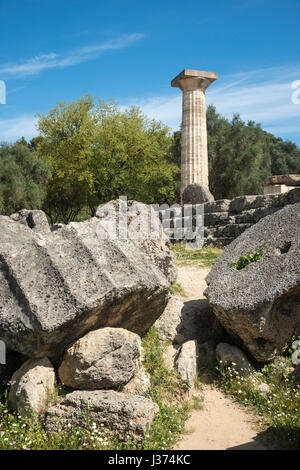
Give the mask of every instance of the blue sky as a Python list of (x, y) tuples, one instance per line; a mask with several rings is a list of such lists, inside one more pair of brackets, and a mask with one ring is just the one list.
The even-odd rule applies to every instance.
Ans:
[(0, 0), (0, 80), (6, 81), (6, 104), (0, 104), (0, 141), (13, 141), (23, 136), (30, 138), (38, 133), (35, 128), (37, 113), (47, 113), (59, 100), (70, 102), (88, 93), (105, 100), (112, 98), (121, 106), (139, 105), (145, 114), (163, 121), (174, 130), (179, 128), (181, 117), (181, 91), (170, 86), (170, 81), (184, 68), (200, 69), (219, 73), (219, 79), (207, 90), (207, 103), (214, 103), (220, 113), (228, 117), (238, 112), (244, 120), (260, 122), (265, 129), (300, 144), (300, 104), (292, 103), (292, 94), (297, 92), (291, 85), (300, 80), (300, 0), (215, 0), (210, 2), (199, 0), (109, 0)]

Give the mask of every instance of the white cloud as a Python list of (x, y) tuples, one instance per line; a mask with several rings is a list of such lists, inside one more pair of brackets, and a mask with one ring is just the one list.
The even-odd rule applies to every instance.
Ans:
[(10, 119), (0, 120), (0, 142), (11, 142), (20, 139), (23, 135), (26, 139), (30, 139), (38, 134), (36, 127), (37, 122), (37, 118), (33, 116), (27, 115), (23, 115), (18, 117)]
[[(215, 105), (219, 113), (229, 118), (235, 113), (239, 113), (244, 121), (252, 120), (261, 123), (263, 128), (279, 136), (293, 140), (300, 144), (300, 106), (292, 103), (292, 94), (294, 90), (290, 85), (296, 80), (300, 80), (300, 65), (287, 68), (273, 68), (258, 70), (227, 76), (220, 76), (218, 81), (211, 85), (207, 92), (207, 103)], [(170, 96), (153, 96), (147, 99), (128, 99), (121, 105), (123, 109), (132, 105), (140, 106), (143, 113), (152, 118), (161, 120), (174, 130), (180, 128), (181, 114), (181, 92), (177, 89), (170, 89)], [(30, 138), (37, 134), (35, 127), (37, 119), (31, 116), (25, 115), (14, 119), (0, 120), (0, 140), (14, 141), (22, 136)], [(86, 57), (86, 51), (82, 54)]]
[(86, 46), (72, 51), (65, 55), (56, 54), (56, 53), (43, 54), (24, 61), (21, 63), (14, 63), (0, 64), (0, 75), (2, 79), (15, 78), (19, 78), (31, 75), (35, 75), (47, 69), (58, 68), (63, 68), (73, 66), (89, 60), (95, 59), (106, 51), (122, 49), (128, 47), (142, 38), (143, 34), (132, 33), (134, 34), (125, 35), (107, 42), (89, 46)]
[[(225, 76), (219, 76), (219, 80), (214, 83), (207, 91), (207, 104), (214, 104), (218, 112), (229, 119), (236, 113), (240, 114), (242, 119), (246, 121), (251, 120), (261, 123), (262, 127), (278, 135), (294, 134), (299, 142), (300, 120), (300, 105), (293, 104), (292, 99), (293, 90), (291, 86), (294, 80), (300, 79), (300, 64), (288, 67), (277, 67), (257, 70)], [(181, 116), (181, 92), (177, 89), (173, 89), (168, 96), (154, 96), (145, 100), (133, 99), (127, 101), (126, 106), (133, 104), (141, 107), (142, 111), (150, 117), (161, 120), (174, 130), (180, 128)]]

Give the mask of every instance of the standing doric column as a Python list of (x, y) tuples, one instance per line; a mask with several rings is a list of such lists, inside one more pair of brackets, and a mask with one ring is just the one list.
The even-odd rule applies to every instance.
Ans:
[(198, 183), (203, 185), (209, 189), (208, 174), (207, 133), (206, 120), (206, 108), (205, 91), (210, 84), (217, 79), (217, 73), (185, 69), (171, 81), (171, 86), (180, 88), (183, 92), (182, 101), (182, 117), (181, 140), (181, 195), (186, 187), (194, 183)]

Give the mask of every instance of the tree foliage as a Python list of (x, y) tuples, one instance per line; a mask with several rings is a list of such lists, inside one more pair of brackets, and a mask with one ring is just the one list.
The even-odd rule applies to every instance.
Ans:
[(23, 142), (12, 145), (4, 144), (0, 144), (0, 214), (9, 215), (23, 208), (32, 209), (36, 209), (41, 208), (46, 195), (47, 182), (50, 175), (49, 169), (46, 163), (37, 159), (34, 153)]
[(114, 103), (106, 103), (100, 100), (96, 105), (91, 96), (86, 96), (70, 104), (60, 103), (46, 115), (40, 117), (38, 126), (42, 137), (37, 145), (38, 156), (49, 164), (52, 172), (52, 177), (49, 184), (45, 209), (53, 222), (60, 220), (67, 222), (74, 219), (84, 207), (88, 207), (93, 216), (98, 204), (122, 196), (148, 203), (161, 203), (175, 200), (177, 179), (179, 168), (169, 158), (172, 139), (168, 128), (161, 123), (144, 117), (138, 108), (133, 107), (122, 112)]
[[(237, 114), (230, 121), (218, 114), (214, 106), (208, 106), (207, 114), (208, 152), (209, 174), (209, 182), (211, 191), (216, 199), (231, 198), (241, 195), (250, 194), (263, 194), (263, 189), (267, 176), (275, 174), (300, 173), (300, 150), (297, 145), (289, 141), (284, 141), (263, 130), (260, 125), (250, 121), (246, 125)], [(180, 151), (180, 136), (178, 132), (174, 134), (172, 151), (174, 156), (174, 161), (178, 162), (178, 155)]]

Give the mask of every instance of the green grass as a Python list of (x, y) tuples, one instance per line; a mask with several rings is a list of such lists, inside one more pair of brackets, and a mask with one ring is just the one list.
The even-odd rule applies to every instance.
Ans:
[(191, 264), (195, 265), (199, 267), (211, 267), (216, 259), (222, 254), (222, 248), (207, 246), (197, 250), (190, 250), (186, 248), (186, 244), (187, 243), (183, 242), (172, 244), (172, 249), (176, 256), (179, 265), (187, 265)]
[[(58, 432), (46, 432), (43, 420), (23, 418), (10, 410), (5, 396), (0, 404), (0, 450), (16, 449), (45, 450), (80, 450), (87, 449), (91, 450), (148, 449), (170, 449), (182, 433), (184, 429), (184, 424), (188, 416), (189, 407), (185, 398), (186, 386), (175, 371), (168, 371), (163, 365), (163, 353), (165, 346), (160, 340), (156, 329), (152, 327), (142, 340), (144, 351), (144, 365), (151, 378), (151, 387), (148, 393), (150, 398), (159, 405), (159, 412), (143, 441), (138, 444), (129, 439), (126, 443), (121, 442), (102, 427), (98, 427), (89, 419), (88, 411), (85, 420), (87, 429), (75, 427), (66, 432), (62, 430)], [(62, 387), (58, 387), (55, 392), (55, 397), (65, 394), (66, 390)]]
[(183, 288), (180, 283), (173, 283), (170, 288), (170, 293), (173, 295), (178, 296), (178, 295), (182, 297), (186, 298), (187, 296)]
[(261, 425), (281, 448), (286, 449), (295, 449), (300, 450), (300, 386), (295, 384), (289, 372), (289, 368), (291, 364), (289, 359), (283, 357), (277, 359), (273, 364), (265, 365), (263, 369), (256, 375), (257, 380), (268, 384), (271, 392), (267, 394), (262, 394), (257, 388), (257, 381), (249, 376), (240, 376), (233, 368), (219, 369), (221, 388), (226, 392), (233, 396), (239, 403), (251, 407), (258, 416)]

